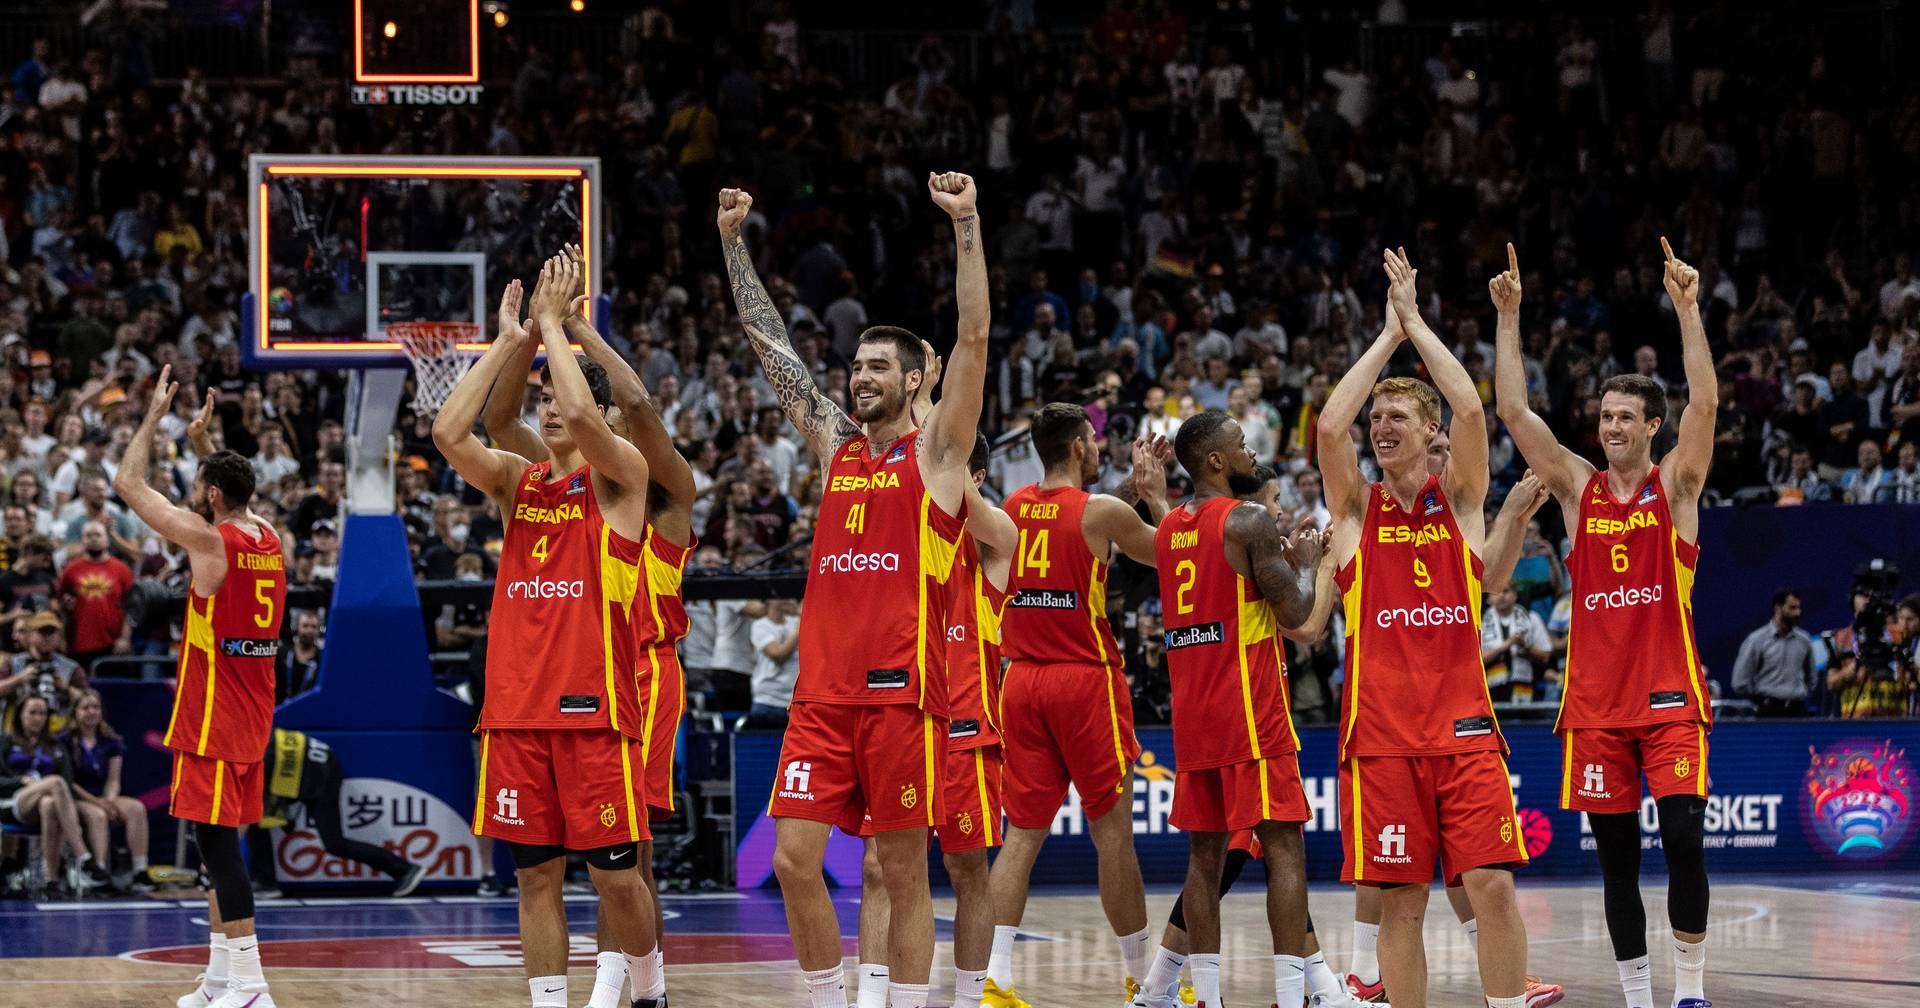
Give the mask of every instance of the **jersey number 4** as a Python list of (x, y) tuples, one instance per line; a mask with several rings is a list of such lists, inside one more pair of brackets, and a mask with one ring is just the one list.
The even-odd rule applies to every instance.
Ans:
[(1026, 576), (1030, 571), (1039, 578), (1046, 578), (1050, 569), (1049, 548), (1050, 531), (1045, 529), (1035, 530), (1021, 529), (1017, 554), (1019, 576)]

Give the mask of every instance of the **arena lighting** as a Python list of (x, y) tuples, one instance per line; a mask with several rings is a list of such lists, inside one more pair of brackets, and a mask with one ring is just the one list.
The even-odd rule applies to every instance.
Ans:
[[(455, 177), (520, 178), (576, 178), (580, 180), (579, 209), (583, 235), (593, 235), (592, 181), (583, 168), (427, 166), (411, 164), (382, 165), (377, 163), (354, 165), (320, 165), (278, 164), (266, 166), (268, 176)], [(325, 341), (270, 341), (268, 298), (260, 297), (254, 305), (258, 350), (369, 353), (392, 353), (401, 349), (398, 341), (365, 341), (348, 343)], [(264, 181), (259, 185), (256, 209), (260, 276), (265, 277), (270, 274), (269, 187)], [(588, 240), (582, 248), (583, 293), (591, 300), (595, 293), (593, 241)], [(458, 344), (462, 351), (485, 352), (488, 343)]]
[(505, 10), (497, 9), (492, 14), (494, 25), (498, 28), (503, 28), (507, 26), (508, 22), (508, 15)]
[(482, 5), (482, 10), (491, 16), (495, 28), (505, 28), (509, 21), (509, 5), (506, 0), (486, 0)]
[(572, 11), (577, 13), (583, 11), (585, 6), (584, 0), (570, 0), (569, 5)]
[(385, 38), (392, 39), (397, 35), (398, 29), (396, 23), (392, 21), (389, 21), (384, 24), (382, 31)]
[[(364, 0), (354, 0), (353, 7), (354, 51), (354, 82), (359, 84), (382, 83), (478, 83), (480, 79), (479, 0), (468, 0), (468, 71), (457, 74), (381, 73), (367, 74), (364, 67)], [(397, 31), (397, 26), (390, 22), (383, 32), (390, 39)]]

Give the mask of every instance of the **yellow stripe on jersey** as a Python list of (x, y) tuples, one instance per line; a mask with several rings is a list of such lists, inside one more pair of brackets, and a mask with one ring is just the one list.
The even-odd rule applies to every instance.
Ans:
[(1573, 631), (1570, 619), (1568, 631), (1566, 658), (1562, 671), (1561, 693), (1555, 717), (1554, 730), (1558, 732), (1564, 715), (1567, 698), (1571, 695), (1573, 678), (1571, 674), (1576, 664), (1573, 659), (1575, 652), (1571, 647)]
[(630, 747), (625, 736), (615, 734), (615, 744), (619, 750), (623, 781), (623, 800), (626, 810), (629, 835), (629, 841), (637, 843), (640, 839), (639, 821), (633, 794), (633, 778)]
[(1676, 532), (1669, 531), (1669, 554), (1672, 561), (1675, 580), (1677, 610), (1680, 615), (1680, 632), (1690, 688), (1694, 696), (1696, 716), (1703, 715), (1709, 709), (1702, 684), (1691, 623), (1691, 594), (1694, 582), (1694, 572), (1679, 561)]
[[(1519, 817), (1511, 786), (1507, 790), (1507, 795), (1511, 821), (1513, 825), (1513, 841), (1518, 861), (1530, 861), (1526, 849), (1523, 826)], [(1501, 757), (1500, 762), (1502, 778), (1511, 782), (1511, 774), (1505, 759)]]
[(984, 763), (984, 752), (982, 748), (975, 748), (973, 752), (975, 775), (982, 813), (983, 826), (987, 845), (991, 846), (996, 842), (995, 831), (997, 825), (989, 791)]
[(1572, 784), (1572, 774), (1574, 743), (1574, 730), (1570, 728), (1565, 731), (1563, 742), (1563, 775), (1560, 807), (1564, 810), (1571, 809), (1571, 801), (1573, 793)]
[[(208, 597), (206, 601), (206, 611), (198, 626), (192, 628), (195, 632), (189, 639), (190, 646), (197, 648), (204, 654), (206, 673), (204, 687), (204, 701), (196, 754), (204, 755), (208, 744), (216, 690), (217, 672), (217, 663), (215, 655), (216, 639), (212, 625), (215, 606), (217, 597)], [(189, 620), (191, 623), (193, 607), (189, 604)]]
[[(647, 600), (655, 634), (663, 634), (665, 629), (661, 605), (662, 598), (677, 596), (682, 590), (683, 566), (665, 563), (654, 553), (650, 542), (659, 533), (649, 524), (646, 538), (641, 545), (641, 562), (647, 587)], [(642, 751), (643, 762), (652, 759), (654, 714), (658, 708), (662, 678), (660, 666), (650, 646), (640, 659), (653, 665), (649, 693), (642, 715)]]
[(1268, 771), (1269, 760), (1256, 757), (1254, 768), (1259, 773), (1262, 817), (1263, 821), (1277, 818), (1272, 804)]
[(927, 827), (937, 827), (937, 792), (939, 785), (936, 760), (940, 747), (936, 745), (935, 732), (935, 721), (933, 717), (922, 713), (923, 725), (924, 779), (926, 783), (926, 792), (923, 803), (925, 809)]
[(220, 815), (224, 786), (224, 761), (215, 759), (215, 767), (211, 807), (208, 822), (213, 825), (220, 825)]
[[(1235, 647), (1243, 705), (1243, 714), (1251, 748), (1251, 758), (1256, 761), (1264, 759), (1258, 736), (1258, 724), (1253, 704), (1251, 674), (1248, 658), (1248, 648), (1271, 638), (1274, 631), (1274, 620), (1271, 608), (1266, 600), (1247, 601), (1248, 587), (1245, 578), (1234, 574), (1234, 589), (1238, 607), (1237, 620), (1239, 629)], [(1265, 808), (1265, 782), (1262, 778), (1263, 803)]]
[(958, 539), (945, 539), (933, 527), (931, 521), (932, 500), (930, 494), (923, 491), (920, 498), (918, 521), (918, 557), (920, 576), (916, 578), (915, 671), (919, 689), (918, 706), (925, 710), (928, 669), (928, 594), (927, 577), (932, 576), (943, 585), (949, 580), (958, 554)]
[(1102, 576), (1102, 562), (1097, 558), (1093, 560), (1088, 582), (1088, 606), (1090, 635), (1100, 662), (1104, 665), (1112, 662), (1112, 656), (1107, 655), (1100, 629), (1107, 617), (1107, 603), (1104, 580)]
[[(1364, 583), (1363, 557), (1365, 553), (1364, 544), (1354, 554), (1351, 584), (1343, 594), (1343, 609), (1348, 641), (1348, 680), (1342, 703), (1354, 712), (1358, 711), (1361, 662), (1361, 621), (1362, 587)], [(1343, 716), (1344, 724), (1339, 748), (1342, 754), (1350, 740), (1355, 718)]]
[(484, 812), (487, 788), (487, 771), (491, 732), (481, 731), (481, 750), (477, 778), (475, 806), (472, 819), (472, 833), (477, 836), (483, 835)]
[[(1472, 548), (1466, 543), (1463, 535), (1460, 550), (1463, 576), (1466, 584), (1476, 641), (1482, 626), (1483, 591), (1481, 579), (1474, 573)], [(1494, 709), (1490, 689), (1487, 684), (1484, 654), (1477, 645), (1474, 650), (1476, 663), (1481, 666), (1482, 674), (1479, 678), (1490, 713)]]
[[(985, 702), (990, 694), (989, 645), (999, 641), (998, 615), (994, 612), (986, 591), (986, 580), (983, 567), (976, 564), (971, 588), (974, 605), (976, 662), (978, 666), (981, 707), (990, 728), (998, 734), (998, 720), (996, 712)], [(997, 668), (990, 671), (997, 674)]]
[(1706, 729), (1704, 724), (1696, 722), (1698, 755), (1694, 774), (1696, 796), (1703, 799), (1707, 797), (1708, 776), (1707, 767), (1707, 750)]
[(619, 675), (630, 674), (628, 670), (618, 668), (614, 636), (616, 625), (625, 633), (630, 632), (626, 617), (617, 621), (613, 618), (617, 612), (623, 617), (630, 615), (639, 579), (638, 565), (615, 556), (611, 546), (612, 528), (602, 523), (598, 548), (600, 586), (603, 598), (602, 624), (604, 684), (607, 700), (608, 727), (617, 731), (619, 709), (617, 679)]
[(1349, 775), (1352, 785), (1352, 825), (1353, 849), (1352, 854), (1354, 866), (1353, 878), (1356, 883), (1364, 880), (1364, 867), (1366, 862), (1362, 807), (1362, 772), (1357, 760), (1349, 758), (1348, 763)]
[(1106, 670), (1102, 673), (1107, 675), (1109, 680), (1105, 692), (1107, 699), (1112, 742), (1115, 756), (1122, 783), (1117, 787), (1124, 789), (1131, 776), (1131, 770), (1121, 735), (1120, 720), (1117, 712), (1112, 677), (1120, 673), (1113, 670)]

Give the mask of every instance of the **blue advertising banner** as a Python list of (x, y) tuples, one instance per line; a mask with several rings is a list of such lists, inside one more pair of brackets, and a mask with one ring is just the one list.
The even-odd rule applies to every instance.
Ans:
[[(1920, 868), (1920, 851), (1913, 842), (1914, 755), (1920, 748), (1920, 722), (1723, 722), (1710, 736), (1706, 853), (1710, 872), (1805, 872), (1812, 866), (1879, 871)], [(1558, 808), (1563, 765), (1560, 742), (1545, 725), (1511, 725), (1505, 732), (1513, 751), (1508, 763), (1531, 862), (1526, 875), (1590, 876), (1599, 874), (1584, 816)], [(1144, 751), (1134, 769), (1132, 810), (1136, 847), (1146, 880), (1168, 884), (1184, 879), (1187, 853), (1183, 837), (1167, 823), (1175, 782), (1171, 730), (1148, 727), (1137, 732)], [(772, 884), (773, 822), (764, 815), (777, 772), (780, 735), (748, 733), (735, 738), (738, 885), (744, 889)], [(1338, 878), (1341, 862), (1334, 729), (1320, 726), (1301, 729), (1303, 783), (1314, 817), (1305, 825), (1309, 874), (1316, 882)], [(1093, 883), (1096, 869), (1095, 852), (1076, 795), (1070, 793), (1053, 824), (1051, 838), (1034, 871), (1034, 883)], [(861, 842), (835, 832), (829, 850), (828, 873), (840, 885), (858, 885)], [(1654, 877), (1664, 871), (1655, 805), (1649, 796), (1640, 809), (1645, 872)]]

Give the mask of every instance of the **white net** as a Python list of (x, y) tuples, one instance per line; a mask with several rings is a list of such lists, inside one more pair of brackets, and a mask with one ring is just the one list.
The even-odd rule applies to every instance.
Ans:
[(479, 355), (475, 352), (460, 349), (460, 344), (477, 342), (481, 326), (472, 322), (395, 322), (386, 327), (387, 334), (397, 340), (412, 364), (415, 377), (415, 390), (412, 402), (416, 414), (432, 415), (436, 413)]

